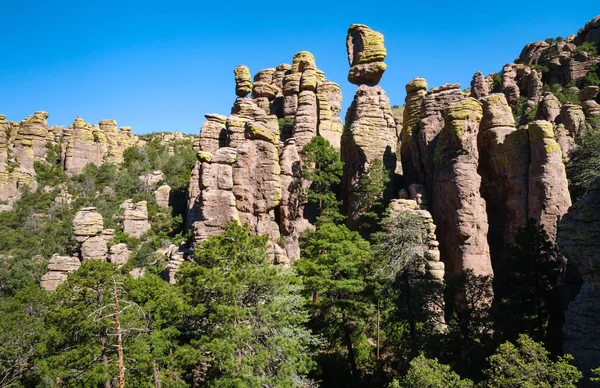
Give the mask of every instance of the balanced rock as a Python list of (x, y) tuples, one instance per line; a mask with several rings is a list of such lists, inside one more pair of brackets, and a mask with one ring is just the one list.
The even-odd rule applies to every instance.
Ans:
[(348, 77), (349, 82), (359, 85), (364, 84), (372, 86), (378, 84), (387, 67), (384, 61), (387, 54), (384, 44), (384, 36), (380, 33), (369, 28), (368, 26), (360, 24), (354, 24), (349, 27), (346, 44), (350, 69)]
[(236, 95), (239, 97), (244, 97), (251, 93), (253, 88), (252, 80), (250, 72), (247, 66), (241, 65), (234, 69), (235, 80), (236, 84)]

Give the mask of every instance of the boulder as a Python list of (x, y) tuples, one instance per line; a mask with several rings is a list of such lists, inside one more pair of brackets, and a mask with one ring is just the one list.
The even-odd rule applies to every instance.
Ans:
[(88, 207), (84, 208), (81, 208), (75, 216), (73, 220), (73, 233), (77, 240), (81, 242), (90, 237), (98, 235), (103, 229), (103, 219), (101, 214), (97, 212), (96, 207)]
[(382, 34), (369, 28), (368, 26), (360, 24), (352, 24), (348, 30), (346, 44), (350, 69), (348, 77), (349, 82), (359, 85), (363, 84), (373, 86), (378, 84), (387, 67), (384, 61), (387, 54), (384, 44), (384, 38)]
[(125, 201), (121, 204), (121, 208), (124, 209), (123, 220), (123, 231), (133, 237), (140, 238), (143, 234), (149, 230), (151, 226), (148, 218), (147, 201), (140, 201), (135, 203), (130, 199)]
[(239, 97), (245, 97), (251, 92), (253, 88), (251, 75), (249, 70), (247, 66), (241, 65), (234, 69), (235, 80), (236, 84), (236, 95)]
[(154, 190), (154, 195), (157, 203), (159, 207), (165, 208), (169, 208), (169, 203), (171, 188), (170, 186), (165, 184), (165, 185), (160, 186), (155, 192)]

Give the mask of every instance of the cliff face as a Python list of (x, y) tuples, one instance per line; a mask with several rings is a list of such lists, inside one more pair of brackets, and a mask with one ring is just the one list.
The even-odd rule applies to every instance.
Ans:
[(301, 198), (301, 187), (306, 184), (299, 175), (300, 158), (299, 152), (314, 136), (321, 135), (339, 150), (343, 123), (339, 116), (341, 108), (341, 91), (338, 85), (326, 79), (324, 73), (317, 68), (313, 54), (299, 51), (294, 57), (291, 65), (283, 63), (275, 68), (260, 70), (252, 79), (248, 67), (238, 66), (234, 71), (237, 98), (229, 116), (207, 115), (200, 134), (198, 160), (193, 170), (188, 192), (188, 227), (194, 229), (194, 242), (199, 242), (218, 232), (230, 221), (235, 220), (246, 223), (255, 234), (268, 234), (271, 244), (271, 257), (274, 262), (284, 264), (299, 257), (298, 237), (311, 225), (304, 217), (304, 205)]
[(0, 201), (11, 203), (20, 197), (20, 192), (25, 185), (34, 191), (37, 187), (34, 165), (36, 161), (45, 161), (51, 150), (56, 152), (60, 158), (60, 163), (66, 173), (71, 175), (80, 173), (88, 162), (99, 166), (104, 163), (119, 165), (123, 162), (123, 153), (125, 149), (136, 144), (138, 140), (137, 136), (131, 132), (131, 127), (123, 127), (118, 131), (115, 120), (103, 120), (97, 125), (88, 124), (80, 117), (76, 118), (72, 126), (66, 128), (47, 125), (48, 113), (40, 111), (19, 122), (7, 122), (4, 115), (0, 115)]
[(600, 177), (593, 182), (588, 190), (585, 197), (577, 202), (573, 206), (560, 222), (558, 230), (558, 243), (562, 251), (569, 261), (569, 265), (575, 267), (583, 279), (583, 283), (576, 297), (568, 306), (563, 327), (563, 352), (572, 354), (575, 358), (575, 363), (587, 376), (591, 376), (591, 369), (596, 368), (600, 363), (600, 241), (598, 237), (600, 233)]

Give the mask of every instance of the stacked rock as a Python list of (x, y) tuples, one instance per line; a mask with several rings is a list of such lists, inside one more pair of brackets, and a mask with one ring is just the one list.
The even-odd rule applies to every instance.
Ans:
[(338, 85), (326, 79), (324, 73), (317, 68), (314, 57), (311, 53), (303, 51), (295, 54), (291, 65), (285, 64), (259, 71), (252, 80), (248, 67), (238, 66), (234, 71), (237, 98), (229, 116), (207, 115), (200, 134), (198, 160), (193, 170), (188, 192), (188, 204), (187, 227), (194, 229), (194, 241), (199, 242), (221, 231), (228, 222), (235, 220), (249, 225), (255, 234), (266, 234), (270, 237), (272, 261), (284, 264), (299, 257), (298, 238), (301, 232), (311, 226), (304, 218), (301, 193), (306, 184), (299, 175), (300, 158), (299, 152), (314, 136), (321, 135), (339, 150), (343, 123), (339, 116), (341, 108), (341, 91)]
[(359, 86), (352, 103), (346, 115), (346, 122), (341, 142), (341, 156), (344, 163), (344, 173), (342, 183), (342, 191), (348, 218), (348, 225), (352, 228), (356, 228), (359, 215), (358, 199), (361, 188), (362, 174), (368, 170), (370, 164), (375, 160), (381, 160), (387, 170), (393, 174), (396, 168), (396, 156), (398, 139), (396, 132), (396, 125), (387, 95), (383, 89), (377, 85), (386, 69), (384, 61), (386, 54), (383, 35), (364, 25), (356, 24), (349, 27), (346, 44), (350, 68), (348, 80)]
[(124, 209), (123, 220), (123, 231), (133, 237), (140, 238), (143, 234), (149, 230), (151, 226), (148, 218), (147, 201), (141, 201), (134, 203), (130, 198), (122, 203), (120, 207)]

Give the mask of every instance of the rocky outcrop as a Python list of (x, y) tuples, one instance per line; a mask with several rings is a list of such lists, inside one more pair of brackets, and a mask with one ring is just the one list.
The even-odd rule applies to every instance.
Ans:
[[(301, 232), (311, 227), (304, 217), (300, 189), (306, 186), (299, 174), (300, 161), (299, 152), (314, 136), (321, 135), (339, 150), (343, 124), (339, 116), (341, 108), (341, 91), (338, 85), (326, 79), (324, 73), (317, 68), (314, 56), (304, 50), (294, 56), (291, 65), (285, 64), (259, 71), (251, 82), (248, 68), (238, 67), (235, 71), (238, 96), (229, 116), (208, 115), (200, 135), (198, 160), (192, 172), (188, 193), (187, 227), (194, 230), (194, 242), (200, 242), (212, 235), (220, 232), (227, 223), (233, 220), (248, 224), (253, 233), (269, 235), (271, 246), (271, 257), (274, 262), (286, 263), (299, 257), (298, 239)], [(251, 89), (252, 97), (245, 97)]]
[[(417, 131), (410, 140), (411, 155), (414, 159), (412, 164), (418, 175), (418, 182), (424, 182), (426, 188), (428, 193), (432, 193), (432, 182), (434, 170), (434, 154), (438, 135), (444, 126), (445, 113), (448, 107), (453, 103), (459, 101), (464, 100), (465, 96), (461, 90), (459, 84), (445, 84), (440, 87), (429, 90), (424, 98), (421, 106), (420, 119)], [(418, 156), (421, 158), (414, 158)]]
[(561, 103), (552, 93), (548, 92), (543, 94), (543, 96), (538, 106), (535, 119), (548, 121), (555, 124), (557, 118), (560, 114), (561, 110)]
[(191, 185), (196, 184), (199, 188), (197, 197), (193, 197), (194, 203), (190, 208), (190, 217), (195, 221), (193, 225), (194, 235), (194, 240), (198, 242), (206, 240), (209, 236), (219, 233), (226, 224), (233, 220), (239, 220), (235, 197), (233, 193), (233, 171), (232, 166), (237, 160), (237, 151), (231, 147), (220, 148), (214, 155), (206, 153), (201, 153), (193, 175)]
[(48, 265), (48, 272), (41, 277), (40, 284), (41, 288), (47, 291), (54, 291), (61, 284), (67, 280), (68, 274), (77, 270), (81, 264), (79, 257), (69, 256), (60, 256), (56, 254), (52, 256)]
[(569, 304), (563, 328), (563, 351), (576, 357), (574, 362), (587, 378), (591, 376), (591, 369), (600, 365), (600, 243), (599, 237), (600, 233), (600, 179), (596, 179), (589, 188), (584, 198), (574, 204), (567, 214), (561, 219), (558, 230), (558, 243), (563, 254), (567, 257), (569, 266), (575, 266), (583, 279), (583, 284), (575, 299)]
[(60, 153), (60, 162), (64, 172), (71, 174), (76, 174), (81, 172), (87, 163), (92, 163), (99, 166), (103, 163), (111, 163), (119, 166), (123, 161), (123, 153), (125, 149), (135, 144), (138, 140), (129, 128), (123, 128), (117, 132), (115, 120), (101, 120), (99, 125), (93, 125), (86, 123), (82, 118), (77, 118), (72, 126), (66, 128), (47, 125), (48, 112), (39, 111), (19, 122), (7, 122), (5, 115), (0, 115), (0, 201), (6, 201), (11, 203), (20, 198), (22, 189), (28, 186), (30, 190), (36, 190), (37, 186), (36, 175), (34, 167), (34, 162), (45, 162), (51, 146), (53, 153), (58, 149)]
[(68, 274), (78, 269), (82, 262), (93, 259), (96, 260), (109, 260), (114, 263), (121, 265), (125, 263), (130, 255), (125, 244), (119, 244), (114, 246), (109, 249), (108, 244), (110, 240), (114, 237), (114, 230), (110, 229), (103, 229), (104, 225), (103, 219), (100, 213), (98, 213), (95, 207), (86, 207), (80, 209), (76, 214), (73, 220), (72, 225), (73, 234), (77, 243), (74, 250), (75, 256), (66, 256), (54, 255), (51, 259), (47, 267), (48, 271), (41, 279), (41, 287), (49, 291), (53, 291), (62, 283), (67, 280)]
[(109, 261), (113, 264), (119, 265), (119, 267), (127, 263), (131, 254), (126, 244), (120, 243), (110, 246), (109, 251)]
[(600, 86), (588, 86), (581, 90), (579, 95), (579, 99), (584, 112), (586, 117), (588, 117), (600, 115), (600, 104), (595, 100), (600, 92)]
[(470, 93), (471, 97), (475, 98), (477, 99), (487, 95), (490, 91), (487, 83), (482, 73), (480, 72), (476, 72), (473, 77), (471, 84), (471, 89)]
[(98, 213), (95, 207), (81, 208), (73, 220), (73, 233), (78, 242), (82, 243), (90, 237), (98, 235), (102, 232), (104, 225), (102, 215)]
[(438, 230), (438, 240), (440, 244), (440, 251), (448, 272), (458, 273), (464, 270), (471, 270), (478, 275), (489, 275), (493, 274), (487, 237), (488, 225), (485, 202), (479, 193), (481, 178), (477, 171), (479, 156), (477, 141), (480, 121), (483, 115), (481, 104), (472, 97), (452, 104), (448, 107), (445, 118), (445, 125), (439, 135), (434, 158), (435, 167), (434, 174), (432, 211)]
[(121, 208), (124, 209), (123, 218), (123, 231), (133, 237), (139, 238), (150, 229), (151, 225), (148, 219), (147, 201), (140, 201), (135, 203), (130, 199), (125, 201), (121, 204)]
[(216, 114), (205, 114), (206, 121), (201, 128), (201, 134), (199, 142), (199, 150), (205, 152), (214, 153), (218, 149), (225, 146), (228, 142), (228, 136), (225, 123), (227, 118), (228, 117)]
[(400, 150), (402, 167), (404, 178), (410, 183), (419, 183), (420, 146), (418, 148), (418, 137), (422, 106), (425, 98), (428, 85), (425, 79), (419, 77), (412, 80), (406, 85), (406, 89), (405, 108), (403, 114), (403, 125)]
[(170, 186), (165, 184), (165, 185), (160, 186), (155, 192), (154, 190), (154, 195), (157, 203), (159, 207), (163, 208), (167, 208), (169, 207), (169, 203), (171, 188)]
[(529, 182), (528, 191), (528, 216), (538, 221), (544, 228), (553, 241), (556, 236), (558, 222), (571, 205), (570, 195), (568, 189), (568, 184), (560, 147), (554, 138), (552, 124), (545, 121), (535, 121), (528, 126), (530, 149)]
[(347, 44), (348, 55), (351, 68), (349, 76), (350, 81), (359, 85), (352, 103), (346, 115), (346, 122), (341, 143), (341, 158), (344, 163), (344, 167), (342, 183), (342, 195), (344, 199), (348, 225), (355, 229), (361, 210), (358, 205), (358, 194), (361, 190), (361, 177), (368, 169), (370, 164), (375, 160), (381, 160), (388, 171), (393, 174), (396, 168), (396, 157), (398, 139), (396, 133), (396, 125), (387, 95), (383, 89), (376, 85), (379, 81), (385, 69), (384, 59), (386, 54), (383, 44), (383, 35), (363, 25), (352, 25), (348, 31)]
[(481, 194), (486, 202), (489, 225), (488, 237), (493, 261), (497, 262), (502, 260), (507, 247), (514, 244), (514, 237), (518, 229), (526, 224), (528, 216), (529, 154), (529, 143), (527, 131), (516, 129), (513, 115), (504, 94), (491, 94), (481, 99), (483, 111), (483, 115), (478, 134), (479, 161), (478, 172), (481, 176)]

